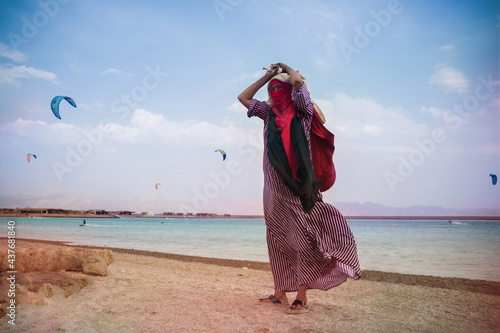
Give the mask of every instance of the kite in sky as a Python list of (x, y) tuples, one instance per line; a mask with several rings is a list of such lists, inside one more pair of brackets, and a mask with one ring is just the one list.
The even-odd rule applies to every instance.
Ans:
[(497, 176), (494, 174), (490, 174), (490, 175), (492, 179), (492, 184), (495, 185), (496, 185), (497, 181)]
[(36, 159), (37, 159), (37, 156), (34, 154), (30, 153), (27, 155), (27, 160), (29, 164), (32, 156), (33, 157)]
[(57, 118), (60, 119), (61, 119), (59, 112), (59, 106), (60, 102), (64, 99), (75, 108), (77, 107), (76, 104), (72, 98), (65, 96), (57, 96), (52, 99), (51, 106), (52, 111)]
[(217, 149), (217, 150), (214, 151), (216, 152), (218, 151), (222, 154), (223, 158), (223, 162), (226, 158), (226, 153), (225, 151), (221, 149)]
[(159, 185), (162, 185), (160, 183), (156, 183), (155, 186), (156, 190), (158, 190)]

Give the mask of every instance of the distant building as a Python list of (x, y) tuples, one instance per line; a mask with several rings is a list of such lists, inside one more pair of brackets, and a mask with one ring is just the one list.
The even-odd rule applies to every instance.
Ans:
[(217, 217), (217, 214), (213, 213), (198, 213), (197, 212), (196, 217), (208, 217), (212, 218)]
[(107, 212), (111, 215), (128, 216), (130, 216), (134, 213), (131, 211), (109, 211), (111, 212)]

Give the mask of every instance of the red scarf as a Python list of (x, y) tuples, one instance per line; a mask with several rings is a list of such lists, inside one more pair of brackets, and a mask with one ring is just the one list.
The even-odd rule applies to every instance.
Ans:
[(279, 83), (282, 88), (270, 92), (273, 103), (272, 109), (276, 115), (275, 123), (277, 128), (281, 133), (281, 137), (289, 165), (292, 171), (293, 179), (300, 181), (296, 174), (299, 167), (291, 139), (290, 132), (290, 126), (293, 116), (297, 113), (292, 98), (292, 90), (293, 88), (291, 84), (282, 82), (276, 79), (270, 81), (270, 86)]

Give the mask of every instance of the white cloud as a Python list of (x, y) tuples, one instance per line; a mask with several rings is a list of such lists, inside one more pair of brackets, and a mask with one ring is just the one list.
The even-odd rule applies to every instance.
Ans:
[(61, 122), (50, 124), (40, 120), (32, 121), (34, 120), (26, 120), (19, 118), (13, 122), (2, 124), (0, 127), (0, 133), (13, 134), (23, 136), (28, 136), (33, 139), (48, 144), (71, 144), (77, 142), (82, 138), (81, 129), (74, 125)]
[(316, 104), (320, 107), (326, 118), (326, 126), (336, 137), (336, 142), (342, 142), (342, 147), (354, 155), (360, 155), (375, 153), (389, 156), (403, 153), (413, 150), (414, 140), (428, 136), (428, 130), (427, 125), (418, 123), (412, 119), (411, 115), (400, 108), (387, 108), (370, 99), (364, 98), (352, 98), (342, 93), (338, 93), (329, 99), (315, 99)]
[(383, 133), (384, 133), (384, 128), (378, 124), (366, 124), (362, 126), (362, 131), (368, 134), (368, 135), (372, 135), (377, 136)]
[(59, 122), (49, 124), (43, 121), (24, 120), (20, 118), (12, 122), (0, 125), (0, 133), (7, 134), (13, 134), (35, 138), (42, 142), (49, 144), (76, 144), (84, 137), (84, 132), (88, 133), (98, 129), (103, 135), (105, 140), (115, 140), (120, 142), (161, 143), (180, 143), (224, 144), (254, 141), (255, 133), (251, 131), (235, 127), (232, 123), (220, 125), (213, 124), (206, 121), (185, 121), (179, 122), (167, 120), (163, 115), (157, 114), (141, 109), (135, 109), (129, 124), (107, 123), (93, 127), (88, 124), (82, 126)]
[(444, 114), (448, 111), (445, 111), (435, 107), (427, 107), (423, 106), (422, 108), (421, 106), (421, 112), (425, 114), (429, 114), (436, 118), (443, 118)]
[(94, 109), (102, 110), (105, 106), (106, 105), (99, 101), (92, 101), (94, 102), (86, 103), (80, 103), (79, 102), (78, 107), (86, 110), (96, 110)]
[(247, 109), (239, 102), (235, 102), (225, 109), (233, 113), (239, 113), (237, 114), (244, 113), (246, 114), (247, 110)]
[(18, 119), (12, 122), (4, 124), (0, 127), (0, 131), (5, 132), (9, 132), (17, 134), (23, 135), (27, 133), (35, 126), (43, 126), (47, 124), (47, 123), (39, 120), (35, 121), (31, 120), (24, 120), (20, 118), (18, 118)]
[(429, 84), (435, 84), (441, 87), (446, 91), (456, 91), (460, 93), (466, 92), (469, 84), (464, 74), (458, 71), (451, 67), (446, 67), (438, 70), (432, 75)]
[(129, 125), (123, 125), (112, 123), (100, 126), (99, 128), (105, 135), (119, 141), (132, 142), (157, 142), (161, 140), (166, 143), (188, 142), (201, 143), (215, 143), (220, 144), (239, 141), (246, 140), (249, 134), (244, 130), (237, 128), (230, 124), (223, 126), (215, 125), (205, 121), (187, 121), (177, 122), (168, 120), (162, 115), (152, 113), (143, 109), (136, 109), (133, 114)]
[(58, 85), (61, 83), (56, 80), (57, 76), (53, 73), (44, 70), (36, 69), (32, 67), (27, 67), (24, 65), (20, 66), (16, 66), (0, 67), (0, 84), (4, 83), (18, 85), (22, 83), (17, 79), (40, 79), (48, 81)]
[(122, 70), (117, 69), (113, 68), (109, 68), (111, 69), (107, 69), (101, 72), (101, 74), (105, 75), (114, 74), (122, 74), (128, 76), (133, 76), (133, 74), (125, 72)]
[(395, 108), (385, 108), (373, 100), (365, 98), (352, 98), (342, 93), (338, 93), (328, 100), (315, 100), (325, 115), (326, 119), (326, 126), (330, 127), (334, 130), (342, 133), (352, 139), (365, 139), (371, 137), (381, 137), (392, 138), (399, 135), (419, 135), (422, 131), (422, 127), (411, 119), (403, 110)]
[(7, 45), (0, 43), (0, 57), (8, 58), (9, 59), (16, 62), (22, 62), (26, 60), (26, 56), (22, 53), (21, 52), (9, 49)]

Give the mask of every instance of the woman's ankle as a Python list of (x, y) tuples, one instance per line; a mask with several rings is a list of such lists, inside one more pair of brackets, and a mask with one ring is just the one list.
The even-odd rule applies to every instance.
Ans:
[(284, 303), (288, 302), (288, 299), (285, 291), (281, 291), (279, 292), (275, 292), (274, 296), (278, 298), (280, 301)]
[(300, 287), (299, 285), (298, 291), (296, 296), (296, 300), (299, 300), (305, 303), (307, 302), (307, 294), (306, 296), (307, 289), (307, 285), (301, 285)]

